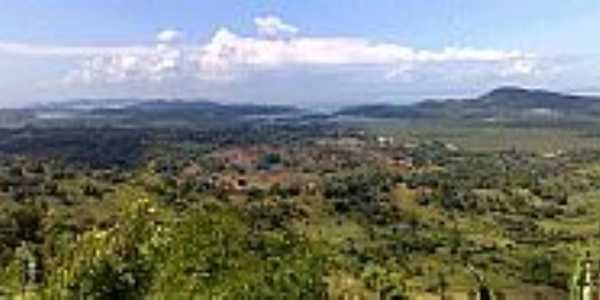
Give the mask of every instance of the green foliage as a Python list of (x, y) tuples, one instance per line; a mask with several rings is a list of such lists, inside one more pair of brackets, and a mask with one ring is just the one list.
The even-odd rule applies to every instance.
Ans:
[(154, 269), (154, 264), (152, 252), (155, 247), (157, 237), (161, 234), (157, 227), (157, 221), (154, 215), (156, 209), (149, 199), (142, 196), (136, 199), (133, 190), (131, 196), (123, 199), (119, 213), (119, 220), (113, 227), (106, 229), (95, 229), (84, 233), (73, 243), (62, 245), (67, 249), (59, 249), (58, 256), (49, 262), (49, 270), (46, 291), (49, 295), (60, 295), (64, 297), (85, 297), (95, 299), (134, 299), (143, 297), (151, 285)]
[(528, 260), (525, 267), (527, 271), (528, 275), (530, 281), (536, 284), (540, 284), (551, 285), (552, 273), (552, 260), (546, 255), (541, 255), (537, 254), (539, 255), (534, 255), (530, 258)]
[[(50, 297), (100, 299), (138, 299), (157, 297), (181, 297), (185, 295), (194, 295), (198, 297), (251, 298), (256, 299), (290, 297), (297, 299), (317, 298), (325, 293), (324, 277), (326, 268), (326, 256), (323, 247), (285, 230), (253, 232), (246, 219), (234, 208), (212, 203), (193, 206), (182, 212), (161, 206), (134, 188), (125, 188), (119, 193), (117, 219), (111, 227), (86, 231), (73, 240), (59, 230), (53, 232), (57, 240), (45, 249), (46, 261), (44, 281), (40, 289), (42, 294)], [(5, 268), (1, 274), (7, 288), (17, 291), (22, 270), (16, 262)]]
[(395, 208), (390, 204), (386, 194), (390, 191), (393, 184), (391, 175), (382, 170), (362, 169), (353, 170), (347, 174), (335, 175), (326, 178), (324, 186), (323, 196), (331, 201), (336, 212), (341, 213), (357, 213), (360, 215), (366, 216), (372, 221), (383, 224), (393, 222), (394, 216)]
[(408, 299), (406, 286), (403, 284), (405, 279), (401, 273), (392, 272), (385, 268), (375, 265), (367, 265), (361, 275), (362, 280), (367, 284), (367, 286), (376, 292), (380, 298), (387, 299)]
[[(452, 132), (448, 129), (428, 133), (428, 141), (379, 147), (369, 143), (375, 139), (358, 134), (352, 136), (356, 143), (338, 143), (335, 139), (346, 135), (340, 128), (328, 133), (317, 126), (310, 127), (290, 125), (284, 129), (275, 125), (223, 128), (216, 131), (190, 128), (103, 131), (95, 142), (92, 130), (0, 132), (15, 142), (15, 151), (34, 150), (31, 140), (41, 138), (44, 156), (65, 151), (65, 161), (36, 158), (35, 152), (23, 157), (0, 157), (0, 288), (14, 294), (24, 286), (46, 298), (133, 299), (171, 298), (272, 299), (313, 299), (336, 294), (332, 287), (401, 299), (426, 291), (437, 293), (446, 281), (449, 288), (496, 287), (519, 287), (523, 284), (548, 285), (564, 289), (573, 265), (573, 245), (581, 243), (593, 249), (599, 247), (598, 222), (600, 207), (597, 194), (600, 158), (598, 151), (564, 152), (549, 155), (520, 151), (469, 152), (448, 145), (447, 141), (472, 138), (468, 131)], [(219, 156), (221, 150), (231, 148), (243, 158), (258, 158), (259, 170), (231, 163)], [(92, 150), (96, 141), (105, 149), (112, 144), (120, 144), (106, 157), (86, 164), (99, 150)], [(82, 142), (63, 149), (59, 141), (75, 141), (83, 135)], [(244, 188), (230, 186), (225, 178), (234, 182), (242, 178)], [(469, 274), (468, 266), (473, 266), (484, 281)], [(36, 262), (32, 272), (22, 262)], [(140, 160), (148, 165), (131, 170)], [(37, 273), (24, 283), (26, 273)], [(499, 132), (488, 128), (485, 136)], [(25, 244), (29, 255), (21, 255)], [(117, 143), (131, 138), (131, 143)]]
[(196, 295), (231, 298), (245, 297), (256, 298), (277, 298), (287, 295), (307, 296), (322, 293), (324, 289), (322, 279), (324, 268), (324, 258), (317, 248), (284, 232), (260, 233), (251, 232), (237, 211), (213, 205), (206, 207), (191, 208), (172, 230), (172, 240), (162, 253), (163, 263), (158, 267), (161, 271), (155, 283), (157, 290), (172, 293), (187, 291)]
[(256, 166), (258, 170), (269, 170), (276, 165), (280, 164), (284, 161), (281, 155), (277, 153), (267, 153), (260, 158)]

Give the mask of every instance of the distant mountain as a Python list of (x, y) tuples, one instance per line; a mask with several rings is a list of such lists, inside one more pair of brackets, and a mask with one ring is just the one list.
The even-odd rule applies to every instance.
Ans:
[(115, 112), (120, 111), (198, 111), (218, 113), (226, 113), (235, 112), (241, 114), (269, 114), (296, 111), (298, 109), (292, 106), (274, 105), (236, 104), (226, 104), (205, 100), (153, 99), (79, 99), (43, 104), (38, 104), (28, 108), (37, 111), (111, 111)]
[(32, 106), (31, 109), (42, 110), (85, 110), (100, 109), (104, 108), (108, 109), (110, 108), (115, 109), (122, 108), (142, 102), (148, 101), (149, 100), (133, 99), (116, 99), (110, 98), (108, 99), (75, 99), (57, 102), (38, 104)]
[(259, 105), (251, 104), (221, 104), (216, 102), (206, 101), (186, 101), (176, 100), (172, 101), (160, 100), (143, 102), (117, 109), (96, 109), (89, 112), (89, 114), (98, 117), (117, 117), (139, 123), (153, 122), (151, 123), (163, 122), (194, 123), (208, 120), (230, 122), (239, 120), (246, 117), (267, 116), (298, 113), (300, 110), (291, 106)]
[(402, 118), (415, 119), (432, 118), (491, 121), (518, 121), (559, 120), (594, 121), (600, 116), (600, 98), (564, 94), (542, 90), (532, 90), (515, 87), (502, 87), (474, 99), (461, 99), (427, 100), (411, 105), (369, 105), (346, 107), (337, 112), (338, 115), (378, 118)]
[[(30, 108), (14, 111), (0, 110), (0, 127), (10, 127), (30, 125), (45, 126), (71, 126), (75, 125), (94, 126), (172, 126), (233, 124), (251, 118), (269, 118), (292, 115), (302, 115), (304, 111), (292, 106), (244, 104), (223, 104), (215, 102), (202, 100), (194, 101), (156, 99), (152, 100), (126, 99), (93, 99), (89, 100), (78, 100), (42, 105), (37, 105)], [(15, 119), (16, 113), (20, 113), (21, 117)]]
[(424, 110), (420, 109), (415, 106), (405, 106), (385, 104), (374, 104), (372, 105), (361, 105), (345, 107), (340, 110), (336, 113), (336, 115), (378, 118), (419, 118), (434, 117)]
[(208, 101), (188, 101), (176, 100), (172, 101), (159, 100), (155, 101), (151, 101), (143, 102), (123, 108), (124, 110), (135, 111), (142, 111), (149, 112), (153, 111), (166, 112), (189, 112), (206, 114), (221, 115), (235, 114), (236, 115), (267, 115), (289, 113), (300, 111), (295, 107), (291, 106), (275, 105), (240, 104), (224, 104)]

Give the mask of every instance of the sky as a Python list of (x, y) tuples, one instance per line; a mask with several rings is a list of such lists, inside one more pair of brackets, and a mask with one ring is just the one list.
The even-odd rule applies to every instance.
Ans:
[(431, 98), (472, 97), (500, 86), (518, 86), (549, 89), (562, 92), (593, 94), (600, 93), (600, 41), (597, 37), (600, 26), (600, 0), (430, 0), (355, 0), (253, 1), (226, 0), (204, 1), (130, 0), (3, 0), (0, 6), (0, 107), (18, 107), (35, 103), (85, 98), (152, 98), (207, 99), (225, 102), (247, 102), (322, 107), (367, 103), (409, 103)]

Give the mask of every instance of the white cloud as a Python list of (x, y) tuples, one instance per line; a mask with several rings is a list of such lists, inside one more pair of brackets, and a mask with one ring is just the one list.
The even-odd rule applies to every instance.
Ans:
[(0, 42), (0, 53), (5, 53), (23, 56), (42, 57), (85, 57), (101, 55), (144, 55), (152, 51), (150, 47), (140, 46), (112, 47), (72, 47), (60, 46), (40, 45), (20, 43)]
[(275, 40), (245, 37), (241, 37), (224, 28), (215, 34), (209, 44), (203, 47), (202, 57), (206, 66), (215, 65), (243, 65), (266, 66), (272, 67), (293, 64), (304, 65), (391, 65), (408, 62), (423, 63), (434, 63), (452, 61), (475, 61), (488, 62), (513, 60), (527, 57), (523, 53), (516, 51), (508, 51), (448, 48), (441, 51), (416, 50), (412, 48), (390, 43), (374, 43), (365, 39), (333, 38), (295, 38), (287, 40), (279, 39)]
[[(273, 16), (254, 19), (258, 36), (243, 37), (225, 28), (218, 29), (206, 45), (189, 45), (181, 42), (183, 34), (176, 30), (165, 30), (158, 33), (155, 46), (97, 47), (70, 47), (46, 46), (0, 42), (0, 51), (25, 56), (51, 56), (72, 57), (80, 59), (79, 67), (66, 76), (65, 82), (90, 84), (97, 83), (118, 83), (130, 81), (160, 81), (166, 78), (193, 77), (203, 80), (233, 80), (240, 74), (250, 74), (255, 71), (280, 70), (295, 66), (334, 68), (351, 66), (356, 67), (375, 66), (382, 69), (381, 79), (392, 80), (396, 77), (406, 81), (413, 77), (401, 75), (423, 67), (456, 63), (478, 64), (490, 72), (500, 72), (502, 76), (525, 76), (535, 71), (534, 56), (523, 52), (488, 49), (460, 48), (447, 48), (440, 50), (422, 50), (399, 44), (375, 42), (364, 38), (314, 37), (297, 36), (298, 29)], [(448, 73), (461, 73), (460, 68), (452, 68)]]
[(268, 16), (266, 17), (258, 17), (254, 19), (254, 23), (256, 27), (257, 32), (260, 36), (269, 37), (276, 37), (282, 35), (289, 34), (293, 35), (298, 32), (298, 28), (284, 22), (278, 17), (274, 16)]
[(403, 64), (405, 65), (401, 65), (397, 66), (390, 71), (386, 72), (384, 75), (384, 79), (388, 81), (392, 81), (409, 82), (414, 79), (413, 78), (413, 73), (416, 69), (414, 65), (412, 64)]
[(166, 44), (172, 44), (177, 42), (181, 40), (183, 36), (181, 32), (176, 30), (163, 30), (157, 34), (156, 39), (158, 42)]
[(520, 59), (513, 62), (509, 64), (501, 71), (501, 75), (510, 77), (511, 76), (522, 76), (533, 75), (537, 71), (537, 67), (534, 61), (525, 59)]
[[(441, 64), (451, 62), (462, 62), (487, 64), (494, 63), (506, 64), (522, 72), (526, 66), (518, 63), (527, 59), (533, 59), (534, 56), (517, 51), (506, 51), (487, 49), (459, 48), (446, 48), (440, 51), (420, 50), (392, 43), (379, 43), (360, 38), (330, 38), (296, 37), (287, 39), (279, 38), (242, 37), (225, 28), (221, 28), (214, 35), (208, 44), (202, 47), (198, 59), (200, 72), (204, 75), (212, 75), (214, 79), (219, 76), (228, 78), (240, 70), (259, 70), (281, 68), (288, 66), (386, 66), (390, 67), (392, 73), (398, 74), (398, 70), (409, 69), (406, 65), (421, 64)], [(389, 71), (384, 77), (390, 77)]]
[(86, 60), (76, 69), (72, 71), (64, 77), (64, 83), (70, 84), (120, 83), (131, 81), (148, 81), (153, 82), (160, 81), (166, 78), (174, 77), (178, 76), (180, 70), (184, 65), (182, 50), (163, 44), (159, 44), (153, 49), (145, 53), (135, 55), (129, 54), (100, 55)]

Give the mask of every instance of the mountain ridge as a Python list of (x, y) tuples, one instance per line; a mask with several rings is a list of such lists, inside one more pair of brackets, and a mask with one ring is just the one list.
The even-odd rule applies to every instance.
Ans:
[(589, 120), (594, 119), (600, 116), (600, 97), (571, 95), (540, 89), (529, 89), (518, 87), (510, 87), (506, 86), (495, 89), (476, 98), (458, 99), (445, 99), (439, 100), (429, 99), (409, 105), (399, 105), (385, 104), (349, 106), (341, 109), (335, 114), (345, 116), (354, 116), (380, 118), (396, 118), (419, 119), (428, 118), (486, 120), (521, 120), (566, 119)]

